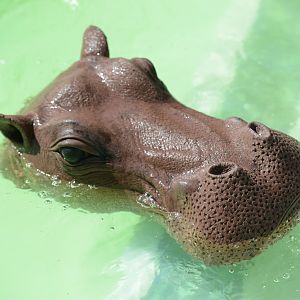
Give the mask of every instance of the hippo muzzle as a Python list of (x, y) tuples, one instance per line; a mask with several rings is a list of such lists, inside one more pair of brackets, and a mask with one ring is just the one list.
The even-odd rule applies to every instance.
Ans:
[(168, 232), (191, 254), (209, 263), (230, 263), (253, 257), (285, 233), (296, 223), (300, 205), (300, 144), (297, 140), (257, 122), (248, 122), (235, 117), (224, 120), (216, 119), (186, 107), (175, 100), (157, 75), (154, 67), (149, 60), (141, 58), (128, 59), (120, 58), (110, 58), (106, 37), (100, 29), (91, 25), (85, 32), (80, 60), (59, 76), (18, 115), (0, 115), (0, 130), (14, 145), (13, 156), (22, 158), (46, 174), (54, 175), (66, 182), (74, 180), (83, 184), (132, 192), (132, 203), (150, 208), (149, 211), (162, 215)]
[(228, 153), (228, 157), (212, 164), (189, 175), (185, 178), (180, 176), (173, 181), (173, 193), (169, 200), (170, 203), (176, 203), (174, 210), (178, 213), (168, 219), (169, 228), (181, 242), (190, 252), (199, 257), (205, 257), (206, 262), (221, 263), (233, 262), (253, 257), (269, 244), (280, 237), (290, 229), (300, 209), (300, 143), (259, 123), (243, 124), (244, 129), (240, 128), (237, 132), (244, 132), (241, 137), (238, 133), (232, 143), (245, 142), (245, 134), (248, 134), (247, 142), (249, 147), (245, 153), (247, 160), (240, 160), (243, 154), (233, 157), (236, 152)]

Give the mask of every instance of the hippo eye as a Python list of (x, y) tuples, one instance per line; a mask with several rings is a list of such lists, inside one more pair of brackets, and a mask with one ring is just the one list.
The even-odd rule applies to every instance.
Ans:
[(77, 148), (71, 147), (63, 147), (59, 149), (59, 153), (60, 153), (64, 160), (71, 164), (75, 164), (79, 162), (87, 156), (87, 153)]

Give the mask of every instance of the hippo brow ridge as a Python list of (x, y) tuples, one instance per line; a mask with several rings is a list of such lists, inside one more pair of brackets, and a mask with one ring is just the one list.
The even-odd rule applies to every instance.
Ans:
[[(186, 107), (175, 99), (158, 76), (152, 63), (146, 58), (110, 58), (107, 38), (99, 28), (91, 25), (84, 33), (80, 60), (76, 62), (33, 99), (18, 115), (0, 115), (0, 130), (13, 146), (3, 155), (12, 157), (7, 160), (11, 174), (15, 177), (24, 176), (23, 166), (16, 161), (22, 159), (38, 170), (66, 182), (76, 181), (84, 186), (94, 186), (96, 196), (99, 188), (117, 191), (124, 195), (116, 208), (120, 210), (128, 205), (162, 216), (167, 230), (190, 254), (209, 263), (230, 263), (253, 257), (286, 233), (296, 224), (300, 205), (300, 142), (259, 122), (248, 122), (236, 117), (221, 120)], [(80, 194), (87, 202), (88, 195)]]

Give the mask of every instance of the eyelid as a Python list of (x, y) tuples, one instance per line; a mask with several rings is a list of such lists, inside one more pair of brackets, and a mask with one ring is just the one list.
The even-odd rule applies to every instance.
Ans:
[(85, 142), (78, 139), (70, 138), (64, 138), (54, 143), (49, 149), (51, 151), (57, 151), (61, 148), (66, 147), (70, 147), (77, 148), (83, 151), (91, 154), (97, 156), (101, 155), (100, 154), (94, 147)]

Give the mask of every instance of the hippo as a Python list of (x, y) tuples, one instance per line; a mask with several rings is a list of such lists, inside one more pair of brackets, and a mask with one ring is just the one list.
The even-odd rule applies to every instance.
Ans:
[(235, 116), (224, 120), (208, 116), (185, 106), (175, 99), (158, 76), (152, 63), (146, 58), (110, 58), (106, 35), (97, 27), (91, 25), (84, 33), (80, 60), (61, 74), (16, 115), (0, 115), (0, 130), (9, 141), (4, 156), (9, 156), (10, 170), (14, 175), (22, 173), (22, 165), (15, 162), (21, 159), (34, 170), (40, 170), (46, 177), (53, 176), (63, 182), (75, 182), (85, 186), (94, 187), (96, 196), (101, 188), (124, 193), (124, 197), (115, 208), (120, 210), (129, 207), (159, 216), (169, 233), (191, 255), (211, 264), (226, 264), (252, 258), (286, 233), (297, 223), (300, 206), (300, 142), (257, 121), (248, 122)]

